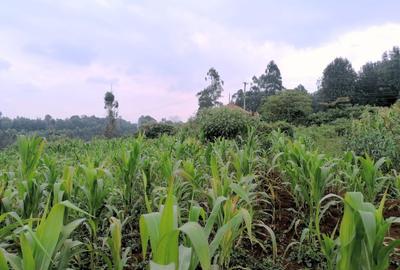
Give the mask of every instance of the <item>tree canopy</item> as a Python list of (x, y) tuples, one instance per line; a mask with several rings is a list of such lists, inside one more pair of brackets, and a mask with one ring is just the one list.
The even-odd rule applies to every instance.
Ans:
[(218, 100), (221, 96), (222, 90), (223, 92), (223, 87), (222, 87), (224, 83), (221, 79), (219, 74), (216, 70), (215, 68), (210, 68), (205, 79), (206, 81), (210, 81), (210, 83), (206, 88), (201, 91), (197, 93), (199, 108), (199, 110), (206, 108), (209, 108), (217, 106), (222, 104)]
[(284, 90), (278, 94), (267, 97), (265, 101), (262, 105), (260, 109), (261, 116), (264, 120), (272, 122), (275, 121), (286, 121), (290, 123), (302, 123), (306, 118), (312, 111), (312, 99), (310, 95), (301, 91), (291, 90)]
[(319, 96), (322, 102), (331, 102), (335, 101), (338, 97), (354, 97), (355, 95), (356, 83), (357, 75), (348, 59), (339, 57), (340, 58), (336, 58), (324, 69), (321, 84), (320, 94)]
[(400, 51), (398, 47), (394, 47), (391, 51), (384, 53), (381, 61), (375, 62), (368, 62), (362, 67), (358, 75), (357, 85), (357, 95), (355, 99), (357, 103), (365, 105), (365, 104), (383, 106), (388, 106), (394, 103), (398, 98), (400, 90)]
[(268, 64), (265, 72), (258, 77), (257, 76), (253, 76), (249, 91), (248, 89), (245, 94), (243, 89), (238, 90), (233, 96), (233, 102), (240, 107), (244, 108), (244, 99), (246, 99), (246, 110), (253, 112), (258, 112), (264, 98), (268, 96), (273, 95), (279, 92), (283, 89), (282, 83), (282, 79), (280, 71), (276, 63), (272, 59)]

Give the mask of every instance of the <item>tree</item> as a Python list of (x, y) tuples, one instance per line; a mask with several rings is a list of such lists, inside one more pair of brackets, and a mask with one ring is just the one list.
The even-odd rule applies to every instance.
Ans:
[[(257, 112), (260, 106), (265, 95), (256, 87), (251, 87), (249, 91), (246, 91), (246, 110), (250, 111), (251, 112)], [(235, 105), (239, 106), (243, 108), (244, 106), (244, 91), (240, 88), (232, 97), (232, 99), (235, 104)]]
[(394, 47), (391, 51), (383, 53), (382, 61), (374, 62), (369, 62), (362, 67), (358, 75), (357, 85), (357, 95), (356, 99), (357, 103), (381, 106), (390, 106), (398, 99), (400, 88), (400, 52), (398, 47)]
[(246, 100), (246, 110), (253, 112), (258, 112), (261, 105), (265, 97), (275, 94), (279, 92), (283, 89), (282, 83), (282, 79), (280, 71), (276, 63), (272, 60), (268, 64), (264, 74), (260, 75), (259, 77), (253, 76), (251, 86), (249, 90), (244, 95), (244, 91), (241, 89), (236, 92), (232, 97), (234, 102), (236, 106), (244, 107), (244, 97)]
[(112, 92), (108, 91), (105, 95), (104, 100), (104, 107), (107, 111), (107, 123), (106, 128), (104, 133), (105, 137), (110, 138), (114, 137), (116, 134), (116, 128), (117, 130), (116, 124), (116, 120), (118, 116), (118, 108), (119, 106), (118, 101), (115, 100), (115, 96)]
[(355, 90), (357, 74), (352, 67), (351, 63), (347, 59), (343, 58), (337, 58), (324, 69), (321, 84), (320, 94), (321, 102), (331, 102), (335, 100), (340, 97), (348, 97), (353, 98), (355, 95)]
[(262, 92), (265, 92), (266, 96), (273, 95), (282, 90), (283, 88), (282, 83), (282, 79), (280, 71), (276, 63), (272, 60), (268, 64), (264, 74), (257, 78), (255, 75), (253, 78), (253, 83), (258, 90)]
[(148, 124), (152, 124), (157, 123), (157, 120), (152, 117), (148, 115), (145, 116), (143, 115), (139, 117), (138, 122), (138, 127), (142, 127), (144, 125)]
[(307, 91), (305, 87), (301, 84), (300, 84), (293, 89), (301, 92), (307, 93)]
[(370, 105), (376, 104), (377, 92), (379, 88), (380, 81), (380, 77), (378, 69), (379, 69), (378, 64), (370, 62), (362, 66), (358, 76), (357, 83), (357, 95), (356, 99), (358, 104), (372, 104)]
[(196, 94), (198, 98), (199, 108), (199, 110), (206, 108), (214, 107), (223, 104), (217, 100), (221, 97), (221, 94), (223, 90), (222, 86), (224, 83), (217, 71), (213, 68), (210, 68), (205, 79), (210, 81), (210, 85), (208, 86), (204, 89)]
[(312, 97), (308, 94), (300, 91), (290, 90), (286, 90), (275, 95), (267, 97), (265, 101), (262, 105), (260, 109), (261, 116), (264, 120), (272, 122), (275, 121), (286, 121), (290, 123), (303, 123), (308, 115), (312, 112)]

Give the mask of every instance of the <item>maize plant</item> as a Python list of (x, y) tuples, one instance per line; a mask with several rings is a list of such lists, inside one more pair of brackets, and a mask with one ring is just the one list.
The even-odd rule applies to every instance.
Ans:
[[(178, 228), (178, 211), (177, 206), (174, 206), (173, 185), (173, 179), (169, 179), (169, 183), (168, 194), (164, 205), (160, 211), (142, 215), (140, 218), (140, 229), (143, 257), (146, 257), (148, 242), (150, 242), (151, 252), (151, 256), (150, 269), (171, 269), (182, 270), (195, 269), (196, 265), (191, 265), (192, 256), (196, 256), (200, 263), (202, 269), (211, 270), (210, 253), (205, 232), (199, 224), (194, 222), (187, 222)], [(187, 247), (179, 244), (179, 233), (185, 234), (190, 240), (191, 246)]]
[(12, 172), (1, 172), (0, 170), (0, 215), (6, 212), (11, 210), (11, 201), (14, 196), (14, 195), (8, 188), (10, 182), (14, 175)]
[(396, 247), (400, 246), (400, 239), (392, 240), (386, 237), (392, 223), (396, 222), (400, 224), (400, 218), (392, 218), (384, 219), (383, 212), (386, 194), (382, 199), (377, 210), (371, 203), (364, 202), (364, 197), (362, 193), (356, 192), (350, 192), (345, 195), (344, 202), (345, 204), (343, 218), (340, 227), (339, 237), (340, 245), (337, 266), (338, 270), (356, 269), (362, 269), (381, 270), (388, 269), (389, 265), (389, 257), (391, 253)]
[(122, 226), (120, 220), (111, 216), (110, 221), (110, 237), (105, 240), (111, 252), (111, 260), (108, 260), (108, 269), (121, 270), (126, 266), (128, 258), (128, 253), (130, 252), (130, 248), (127, 248), (122, 254), (121, 252), (122, 232)]
[(360, 162), (360, 173), (361, 181), (363, 184), (363, 189), (357, 191), (362, 191), (368, 201), (374, 202), (376, 197), (383, 189), (385, 184), (388, 177), (383, 176), (381, 169), (387, 159), (382, 158), (375, 162), (368, 154), (365, 158), (361, 157), (359, 158)]
[(129, 209), (134, 202), (136, 193), (135, 192), (138, 188), (140, 176), (141, 155), (140, 155), (141, 137), (133, 142), (131, 148), (133, 149), (126, 151), (122, 151), (117, 159), (118, 165), (118, 169), (120, 170), (120, 174), (123, 181), (123, 195), (127, 209)]
[(81, 165), (79, 168), (80, 176), (82, 176), (82, 180), (83, 182), (81, 188), (85, 197), (87, 204), (87, 208), (90, 215), (94, 217), (98, 217), (101, 211), (104, 208), (106, 197), (107, 199), (108, 191), (105, 180), (111, 176), (108, 171), (101, 168), (95, 168), (94, 164), (90, 163), (87, 165)]
[[(388, 234), (391, 224), (396, 223), (400, 223), (400, 218), (389, 218), (385, 219), (383, 215), (383, 210), (385, 202), (386, 194), (383, 197), (378, 208), (376, 210), (373, 204), (364, 201), (364, 197), (362, 193), (358, 192), (347, 192), (343, 200), (344, 204), (344, 212), (339, 231), (339, 237), (335, 240), (335, 230), (331, 235), (321, 234), (319, 230), (319, 220), (316, 221), (322, 250), (327, 259), (328, 265), (328, 269), (347, 270), (351, 269), (358, 270), (370, 269), (371, 270), (384, 270), (389, 268), (390, 256), (396, 247), (400, 247), (400, 239), (394, 239), (388, 236)], [(326, 196), (324, 200), (330, 197), (339, 197), (332, 194)]]
[(84, 214), (84, 212), (67, 201), (65, 201), (53, 206), (50, 211), (42, 216), (36, 228), (33, 228), (32, 221), (26, 225), (16, 214), (11, 214), (18, 221), (21, 226), (19, 234), (19, 241), (21, 254), (8, 253), (5, 249), (0, 249), (0, 270), (8, 270), (10, 265), (11, 269), (20, 270), (34, 270), (59, 269), (67, 269), (70, 258), (76, 250), (80, 243), (69, 238), (71, 234), (85, 219), (78, 219), (64, 225), (64, 212), (66, 207), (76, 210)]
[(307, 150), (304, 144), (298, 141), (286, 143), (286, 145), (283, 152), (279, 153), (276, 157), (278, 161), (278, 165), (284, 172), (287, 176), (291, 190), (294, 195), (298, 207), (308, 206), (309, 214), (309, 230), (312, 231), (314, 227), (313, 223), (315, 219), (316, 209), (319, 202), (325, 194), (326, 190), (333, 184), (334, 177), (333, 168), (334, 164), (323, 155), (313, 152)]
[(21, 180), (18, 184), (19, 193), (22, 197), (22, 208), (23, 217), (28, 217), (37, 215), (39, 210), (40, 198), (42, 194), (43, 188), (40, 184), (36, 178), (38, 174), (37, 168), (44, 148), (45, 143), (44, 139), (36, 136), (30, 137), (20, 136), (17, 141), (18, 150), (20, 158), (20, 174)]

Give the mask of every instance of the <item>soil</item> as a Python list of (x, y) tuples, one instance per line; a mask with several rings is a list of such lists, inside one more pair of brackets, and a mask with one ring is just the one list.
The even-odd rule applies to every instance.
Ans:
[[(273, 194), (272, 199), (274, 209), (273, 220), (265, 220), (264, 223), (270, 225), (275, 233), (277, 238), (278, 252), (278, 258), (283, 258), (282, 264), (284, 265), (285, 269), (291, 269), (295, 270), (300, 269), (309, 269), (303, 264), (299, 264), (293, 261), (290, 261), (285, 253), (286, 247), (292, 242), (299, 239), (303, 225), (296, 229), (293, 223), (299, 218), (296, 212), (297, 207), (295, 202), (287, 187), (285, 187), (279, 173), (277, 172), (270, 172), (265, 178), (273, 184), (264, 184), (264, 190), (272, 191)], [(331, 206), (324, 215), (320, 224), (321, 232), (328, 234), (332, 233), (336, 229), (338, 232), (343, 209), (341, 204), (336, 204), (338, 205)], [(400, 199), (388, 199), (385, 204), (384, 211), (385, 218), (392, 217), (400, 217)], [(400, 248), (398, 248), (392, 258), (392, 264), (388, 270), (396, 270), (400, 265)], [(393, 223), (388, 236), (396, 239), (400, 239), (400, 223)], [(303, 213), (308, 209), (301, 209)]]

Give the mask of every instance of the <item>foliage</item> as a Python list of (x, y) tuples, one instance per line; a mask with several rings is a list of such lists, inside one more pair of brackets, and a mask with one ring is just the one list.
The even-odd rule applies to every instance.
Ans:
[[(65, 209), (67, 207), (80, 211), (83, 211), (67, 201), (54, 205), (48, 214), (43, 215), (35, 230), (31, 224), (24, 226), (22, 221), (19, 217), (12, 213), (9, 214), (18, 220), (21, 226), (21, 231), (19, 234), (19, 239), (22, 255), (9, 253), (0, 248), (0, 253), (15, 270), (30, 269), (44, 270), (56, 268), (65, 269), (74, 249), (82, 243), (69, 239), (70, 235), (85, 219), (77, 219), (66, 225), (63, 225)], [(3, 262), (1, 269), (8, 269), (7, 263)]]
[(44, 149), (45, 142), (43, 138), (35, 136), (29, 137), (22, 136), (18, 138), (17, 144), (20, 161), (20, 181), (18, 185), (18, 189), (21, 199), (22, 197), (23, 211), (23, 217), (27, 218), (28, 217), (37, 214), (40, 202), (40, 198), (42, 191), (42, 186), (38, 183), (37, 174), (37, 167), (38, 167), (40, 158)]
[(342, 119), (344, 121), (337, 121), (329, 125), (325, 124), (318, 126), (314, 125), (312, 126), (302, 127), (302, 126), (294, 128), (294, 139), (302, 139), (306, 141), (308, 146), (313, 149), (331, 156), (341, 157), (343, 155), (345, 136), (350, 129), (351, 125), (351, 121)]
[(219, 137), (231, 139), (231, 138), (235, 138), (240, 135), (244, 135), (247, 130), (247, 126), (252, 124), (257, 121), (256, 118), (251, 117), (248, 113), (239, 109), (233, 109), (225, 107), (219, 108), (214, 108), (202, 111), (199, 115), (198, 120), (201, 126), (201, 130), (207, 140), (214, 140)]
[(243, 89), (239, 89), (232, 97), (233, 103), (243, 108), (246, 103), (246, 110), (253, 112), (258, 112), (263, 101), (265, 97), (278, 93), (283, 90), (281, 73), (278, 67), (274, 61), (270, 61), (266, 69), (264, 74), (260, 75), (259, 77), (253, 76), (252, 81), (250, 88), (245, 94)]
[(315, 209), (321, 199), (325, 194), (326, 190), (331, 186), (334, 179), (333, 166), (334, 164), (327, 158), (321, 154), (307, 150), (306, 146), (300, 141), (286, 141), (281, 138), (278, 138), (273, 148), (279, 151), (276, 155), (274, 159), (277, 163), (278, 167), (284, 172), (287, 177), (291, 191), (294, 196), (295, 201), (298, 207), (307, 207), (309, 211), (309, 231), (313, 230), (313, 223), (316, 214)]
[(261, 136), (267, 136), (274, 131), (278, 131), (279, 130), (286, 135), (290, 137), (293, 137), (294, 133), (294, 127), (290, 123), (283, 121), (270, 122), (266, 122), (262, 121), (258, 126), (257, 124), (257, 132), (261, 138)]
[(304, 123), (307, 117), (312, 111), (312, 98), (306, 93), (299, 91), (290, 90), (286, 90), (276, 95), (269, 96), (262, 105), (260, 110), (262, 118), (267, 121), (286, 121), (290, 123)]
[[(152, 260), (150, 263), (150, 269), (163, 269), (165, 265), (172, 269), (181, 270), (196, 269), (196, 263), (192, 263), (192, 252), (193, 250), (203, 269), (210, 270), (211, 266), (210, 251), (208, 246), (206, 234), (203, 229), (198, 223), (192, 222), (188, 222), (178, 228), (178, 209), (174, 207), (173, 184), (173, 175), (169, 175), (169, 180), (168, 194), (164, 207), (158, 212), (150, 213), (142, 215), (140, 219), (140, 230), (143, 253), (144, 258), (146, 254), (149, 240), (152, 252)], [(191, 247), (178, 246), (179, 236), (180, 232), (184, 233), (190, 240)]]
[(123, 254), (121, 254), (122, 231), (122, 225), (119, 219), (112, 217), (110, 219), (110, 236), (107, 240), (107, 244), (111, 251), (112, 263), (112, 267), (110, 261), (109, 268), (109, 269), (120, 270), (122, 270), (127, 264), (128, 256), (127, 258), (129, 251), (130, 253), (130, 248), (127, 248)]
[[(285, 122), (266, 123), (236, 107), (207, 109), (174, 136), (164, 136), (149, 140), (139, 134), (135, 137), (92, 140), (88, 142), (67, 139), (45, 142), (41, 137), (22, 137), (18, 144), (0, 152), (0, 269), (14, 268), (9, 258), (20, 264), (31, 264), (24, 269), (37, 269), (39, 264), (51, 262), (46, 269), (143, 269), (148, 266), (152, 269), (233, 269), (238, 268), (267, 269), (282, 269), (289, 267), (315, 268), (336, 265), (342, 247), (337, 237), (338, 230), (334, 229), (344, 211), (335, 201), (330, 201), (321, 207), (322, 202), (337, 196), (328, 193), (344, 194), (350, 191), (360, 191), (371, 203), (382, 197), (386, 185), (392, 200), (397, 199), (399, 186), (398, 173), (394, 170), (395, 163), (363, 154), (359, 155), (352, 152), (342, 152), (340, 138), (335, 145), (336, 128), (347, 123), (296, 128), (292, 137), (293, 126)], [(223, 129), (237, 112), (244, 126), (240, 134), (235, 135), (234, 140), (214, 136), (212, 141), (203, 141), (199, 129), (208, 124), (218, 122)], [(397, 108), (393, 107), (375, 113), (381, 118), (385, 128), (397, 135)], [(389, 235), (384, 224), (377, 226), (377, 234), (385, 233), (384, 243), (396, 243), (389, 237), (399, 239), (395, 229)], [(54, 216), (57, 222), (46, 225), (46, 235), (41, 237), (39, 227), (53, 217), (53, 209), (64, 209)], [(47, 236), (57, 243), (54, 249), (41, 249), (34, 237), (42, 243)], [(219, 122), (205, 119), (215, 111), (229, 116)], [(375, 246), (370, 256), (377, 258), (375, 252), (386, 248), (376, 236)], [(369, 239), (357, 224), (355, 236), (367, 243)], [(385, 206), (385, 212), (395, 213), (396, 206)], [(328, 151), (328, 146), (338, 148), (333, 158)], [(388, 262), (384, 255), (381, 261), (373, 261), (386, 266)], [(70, 201), (88, 213), (71, 206), (66, 200)], [(262, 148), (264, 139), (268, 139), (268, 148)], [(50, 251), (40, 258), (41, 250)], [(387, 248), (388, 254), (397, 252)], [(278, 128), (289, 135), (278, 133)], [(327, 262), (321, 261), (322, 253)], [(29, 183), (34, 183), (29, 190)]]
[(246, 91), (246, 93), (241, 89), (238, 90), (232, 97), (232, 101), (233, 101), (235, 105), (239, 106), (244, 109), (244, 103), (246, 103), (246, 110), (254, 113), (258, 111), (261, 104), (265, 96), (265, 93), (261, 91), (257, 88), (252, 87), (250, 90)]
[(307, 125), (315, 125), (330, 124), (340, 119), (360, 119), (364, 111), (372, 111), (376, 109), (372, 107), (362, 106), (347, 106), (342, 108), (331, 108), (324, 111), (320, 111), (310, 114), (307, 118)]
[(282, 83), (282, 79), (280, 71), (276, 63), (272, 60), (268, 63), (268, 64), (264, 74), (261, 75), (257, 78), (255, 75), (253, 78), (254, 90), (258, 89), (257, 90), (265, 93), (267, 95), (265, 96), (273, 95), (277, 93), (283, 89)]
[(148, 138), (157, 138), (165, 134), (166, 135), (174, 135), (176, 131), (176, 127), (172, 124), (166, 123), (152, 123), (150, 124), (142, 125), (140, 129), (144, 132), (144, 135)]
[(265, 150), (269, 150), (272, 144), (270, 136), (272, 132), (277, 131), (281, 132), (289, 137), (293, 137), (294, 135), (294, 129), (293, 125), (283, 121), (271, 122), (260, 121), (256, 128), (257, 136), (259, 143), (260, 141), (260, 146)]
[(139, 128), (143, 126), (148, 124), (152, 124), (157, 123), (157, 120), (152, 117), (148, 115), (145, 116), (143, 115), (139, 117), (138, 122), (138, 126)]
[(400, 219), (392, 217), (385, 219), (383, 215), (386, 193), (383, 197), (377, 210), (373, 204), (364, 201), (363, 193), (357, 192), (349, 192), (345, 195), (344, 202), (344, 209), (343, 218), (341, 222), (338, 239), (334, 240), (334, 235), (319, 234), (319, 238), (328, 262), (328, 269), (338, 269), (342, 270), (353, 269), (363, 269), (380, 270), (389, 269), (390, 255), (396, 247), (400, 246), (400, 239), (389, 239), (386, 237), (392, 223), (399, 223)]
[(400, 104), (395, 103), (391, 108), (382, 108), (376, 112), (368, 113), (364, 113), (361, 119), (354, 121), (346, 141), (346, 147), (351, 150), (355, 151), (356, 155), (363, 155), (367, 154), (375, 160), (385, 157), (391, 161), (395, 167), (400, 161), (399, 151), (400, 129), (400, 124), (398, 120), (400, 116)]
[(319, 102), (329, 102), (334, 101), (338, 98), (343, 97), (349, 97), (351, 98), (355, 96), (355, 92), (356, 82), (357, 75), (353, 68), (351, 64), (348, 59), (342, 58), (336, 58), (323, 70), (323, 76), (321, 82), (321, 87), (319, 91)]
[[(107, 124), (108, 120), (107, 118), (101, 118), (93, 116), (79, 116), (75, 115), (65, 119), (54, 119), (47, 114), (45, 119), (31, 119), (20, 117), (13, 119), (6, 117), (0, 117), (0, 149), (9, 145), (15, 142), (18, 135), (31, 135), (36, 134), (49, 140), (53, 140), (67, 138), (79, 138), (85, 140), (89, 140), (95, 137), (102, 136), (104, 135), (104, 128)], [(137, 129), (136, 125), (120, 118), (116, 118), (116, 125), (118, 129), (114, 135), (121, 136), (131, 135), (135, 133)]]
[(222, 87), (224, 83), (221, 79), (219, 74), (216, 70), (215, 68), (210, 68), (205, 79), (206, 81), (210, 79), (210, 85), (208, 86), (204, 89), (196, 94), (197, 98), (198, 96), (199, 110), (206, 108), (209, 108), (217, 106), (222, 104), (217, 100), (221, 97), (221, 94), (223, 90), (223, 88)]
[(399, 47), (393, 47), (393, 49), (384, 53), (381, 61), (375, 62), (369, 62), (362, 66), (358, 75), (357, 86), (357, 92), (356, 101), (360, 104), (367, 104), (379, 106), (389, 106), (396, 102), (400, 88), (400, 82), (399, 78), (400, 72), (400, 52)]

